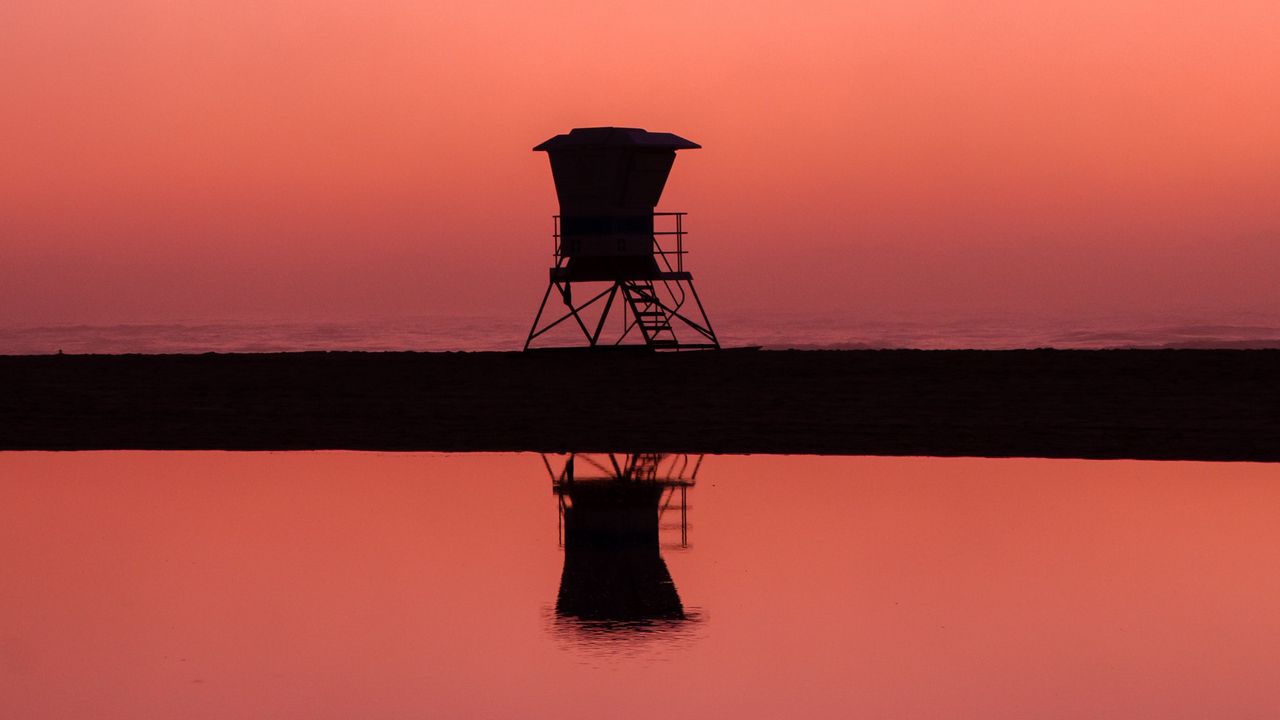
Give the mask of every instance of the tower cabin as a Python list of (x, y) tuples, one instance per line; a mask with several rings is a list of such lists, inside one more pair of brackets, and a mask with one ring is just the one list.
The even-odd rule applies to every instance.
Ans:
[[(678, 151), (700, 148), (698, 144), (670, 133), (649, 132), (638, 128), (599, 127), (574, 129), (535, 146), (534, 150), (548, 153), (560, 211), (554, 218), (554, 247), (548, 287), (524, 348), (530, 349), (543, 334), (564, 322), (577, 326), (588, 347), (631, 346), (670, 350), (719, 348), (718, 342), (684, 263), (684, 213), (655, 211)], [(566, 308), (555, 320), (542, 323), (553, 290)], [(595, 284), (587, 292), (594, 292), (587, 301), (575, 304), (573, 284)], [(616, 331), (606, 332), (611, 313), (619, 321)]]

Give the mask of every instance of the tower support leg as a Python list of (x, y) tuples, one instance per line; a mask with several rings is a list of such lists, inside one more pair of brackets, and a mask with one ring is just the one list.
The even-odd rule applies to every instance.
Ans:
[[(719, 343), (705, 309), (688, 273), (681, 273), (675, 278), (659, 276), (654, 279), (622, 279), (607, 281), (608, 285), (581, 304), (574, 304), (567, 282), (555, 279), (549, 283), (523, 348), (529, 350), (537, 338), (570, 319), (577, 325), (588, 347), (613, 346), (633, 346), (661, 350), (719, 349)], [(565, 312), (544, 325), (543, 320), (553, 290), (557, 291), (565, 305)], [(622, 328), (619, 334), (606, 333), (609, 317), (620, 314)], [(602, 301), (599, 316), (584, 317), (584, 311)]]

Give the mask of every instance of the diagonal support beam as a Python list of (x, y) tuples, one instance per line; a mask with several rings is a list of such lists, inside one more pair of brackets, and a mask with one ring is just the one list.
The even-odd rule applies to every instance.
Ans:
[[(592, 337), (592, 333), (583, 322), (579, 313), (598, 301), (609, 293), (610, 289), (605, 289), (586, 302), (576, 307), (569, 303), (565, 303), (569, 306), (569, 311), (564, 315), (540, 329), (532, 332), (526, 342), (526, 349), (533, 340), (567, 320), (572, 318), (576, 321), (583, 333), (584, 337), (590, 341)], [(553, 287), (561, 292), (564, 297), (564, 289), (559, 282), (554, 282), (549, 285), (543, 303), (544, 305)], [(543, 309), (539, 309), (539, 319)], [(537, 318), (535, 318), (535, 327), (536, 329)]]

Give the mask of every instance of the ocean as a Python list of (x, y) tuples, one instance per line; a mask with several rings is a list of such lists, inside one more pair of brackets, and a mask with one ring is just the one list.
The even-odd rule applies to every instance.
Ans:
[[(717, 314), (713, 318), (722, 347), (758, 346), (767, 349), (985, 349), (1052, 348), (1069, 349), (1146, 348), (1280, 348), (1280, 313), (1239, 313), (1228, 316), (1095, 317), (1054, 319), (997, 315), (946, 319), (916, 317), (857, 319), (832, 313), (745, 312)], [(0, 354), (229, 353), (324, 351), (509, 351), (522, 349), (531, 318), (520, 316), (442, 315), (331, 321), (263, 320), (190, 320), (175, 322), (100, 324), (0, 324)]]

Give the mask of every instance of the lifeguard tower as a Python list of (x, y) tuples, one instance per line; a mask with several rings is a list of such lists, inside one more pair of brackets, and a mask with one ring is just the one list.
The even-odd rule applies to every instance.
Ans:
[[(560, 538), (566, 556), (555, 610), (559, 617), (594, 622), (623, 622), (678, 621), (688, 619), (661, 552), (663, 547), (688, 548), (687, 490), (694, 485), (702, 457), (683, 454), (642, 453), (576, 454), (568, 455), (557, 473), (549, 457), (543, 456), (559, 506)], [(679, 542), (663, 545), (663, 531), (679, 528)]]
[[(582, 333), (576, 344), (594, 348), (627, 346), (670, 351), (719, 348), (719, 344), (684, 261), (684, 212), (655, 212), (678, 150), (697, 149), (699, 145), (673, 134), (650, 132), (638, 128), (600, 127), (578, 128), (545, 141), (533, 149), (548, 152), (561, 213), (554, 216), (553, 257), (549, 283), (524, 347), (529, 351), (549, 331), (570, 321)], [(544, 323), (552, 292), (565, 308)], [(575, 303), (575, 292), (589, 299)], [(586, 293), (574, 286), (587, 285)]]

